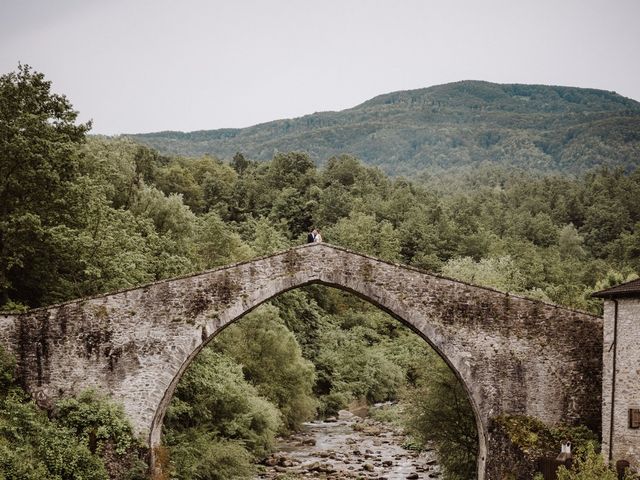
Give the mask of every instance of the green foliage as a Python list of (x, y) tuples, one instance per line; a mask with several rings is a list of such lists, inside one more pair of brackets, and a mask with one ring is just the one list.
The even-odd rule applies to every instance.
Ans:
[(269, 166), (268, 172), (266, 177), (268, 185), (275, 190), (283, 190), (289, 188), (293, 188), (300, 192), (304, 191), (308, 185), (314, 180), (315, 169), (315, 165), (306, 153), (294, 152), (288, 153), (277, 153), (273, 158)]
[(78, 439), (71, 430), (58, 426), (52, 422), (31, 402), (24, 401), (24, 395), (15, 390), (5, 398), (0, 405), (0, 478), (14, 478), (24, 480), (32, 480), (75, 478), (83, 478), (89, 480), (105, 480), (109, 478), (106, 470), (99, 457), (91, 452), (84, 442)]
[(276, 433), (282, 425), (281, 414), (273, 404), (259, 395), (258, 390), (244, 379), (241, 367), (230, 358), (207, 347), (199, 354), (181, 379), (166, 415), (164, 441), (170, 448), (172, 461), (177, 478), (237, 478), (244, 478), (253, 471), (252, 462), (254, 458), (263, 456), (269, 453), (274, 444)]
[(320, 307), (309, 291), (303, 288), (290, 291), (280, 295), (272, 300), (271, 303), (278, 308), (279, 315), (285, 325), (294, 335), (301, 348), (303, 357), (315, 363), (321, 344), (319, 339), (322, 329), (326, 327), (327, 319), (323, 316), (325, 312)]
[(101, 202), (95, 201), (87, 205), (85, 229), (70, 229), (62, 225), (50, 231), (50, 242), (58, 249), (60, 257), (68, 268), (77, 273), (73, 276), (62, 276), (55, 286), (51, 286), (46, 298), (64, 299), (124, 288), (155, 280), (155, 260), (153, 256), (152, 243), (160, 241), (151, 222), (136, 218), (130, 211), (113, 209)]
[[(640, 170), (636, 170), (639, 105), (611, 93), (586, 90), (467, 82), (383, 96), (347, 112), (313, 115), (300, 120), (272, 124), (266, 137), (259, 127), (233, 135), (204, 132), (185, 135), (215, 151), (222, 143), (236, 154), (230, 165), (206, 154), (197, 158), (167, 157), (124, 138), (84, 138), (89, 125), (75, 125), (76, 115), (66, 98), (53, 94), (42, 75), (24, 67), (0, 80), (0, 308), (15, 310), (99, 293), (269, 254), (303, 242), (311, 226), (321, 229), (325, 241), (471, 282), (597, 312), (601, 304), (589, 294), (640, 273)], [(184, 375), (167, 416), (165, 439), (170, 446), (176, 478), (249, 478), (254, 459), (270, 452), (277, 431), (294, 430), (315, 412), (331, 414), (353, 402), (399, 400), (409, 403), (407, 423), (419, 443), (434, 441), (449, 478), (469, 478), (475, 464), (475, 423), (463, 387), (423, 340), (371, 306), (343, 292), (316, 286), (288, 293), (225, 330), (215, 342), (215, 352), (207, 347)], [(123, 457), (124, 468), (104, 461), (111, 478), (133, 478), (140, 470), (135, 461), (135, 443), (116, 409), (90, 394), (61, 402), (51, 422), (15, 393), (13, 359), (0, 351), (0, 394), (3, 409), (0, 458), (23, 478), (49, 478), (65, 446), (74, 472), (103, 457)], [(568, 434), (577, 442), (589, 432), (550, 430), (526, 422), (512, 432), (525, 449), (538, 453)], [(274, 151), (279, 131), (286, 132), (283, 152), (312, 145), (320, 161), (336, 153), (319, 169), (308, 154), (279, 152), (269, 161), (260, 155)], [(343, 152), (346, 148), (388, 171), (413, 173), (428, 165), (430, 169), (412, 180), (391, 177)], [(575, 178), (548, 173), (556, 170), (578, 172), (595, 165), (624, 165), (618, 169), (602, 167)], [(259, 143), (268, 136), (270, 147), (237, 153), (239, 142)], [(164, 136), (179, 146), (183, 135), (168, 133)], [(535, 174), (513, 165), (532, 167), (547, 174)]]
[(331, 242), (344, 246), (359, 252), (368, 253), (387, 260), (399, 260), (400, 254), (400, 240), (398, 235), (391, 224), (385, 220), (378, 222), (374, 216), (352, 211), (349, 216), (341, 219), (332, 227), (326, 231), (325, 237)]
[(459, 257), (448, 261), (442, 268), (442, 273), (447, 276), (460, 280), (475, 284), (491, 287), (504, 291), (511, 292), (523, 292), (525, 285), (525, 279), (523, 274), (518, 268), (513, 259), (509, 255), (505, 256), (484, 258), (477, 262), (469, 257)]
[[(278, 251), (300, 242), (311, 225), (320, 229), (326, 241), (394, 261), (407, 263), (469, 281), (597, 312), (599, 304), (588, 297), (600, 277), (610, 270), (627, 276), (640, 268), (638, 232), (640, 206), (632, 193), (640, 191), (640, 174), (602, 169), (577, 180), (562, 177), (533, 175), (514, 170), (486, 166), (423, 176), (420, 184), (401, 179), (391, 180), (378, 170), (364, 166), (353, 157), (344, 155), (330, 159), (325, 169), (317, 170), (307, 156), (298, 153), (278, 154), (271, 162), (260, 164), (244, 159), (240, 174), (230, 166), (208, 156), (196, 159), (168, 158), (123, 139), (92, 138), (80, 149), (78, 173), (68, 187), (85, 208), (78, 209), (72, 223), (45, 227), (36, 211), (26, 211), (12, 227), (28, 236), (18, 239), (19, 248), (37, 252), (29, 266), (38, 282), (22, 301), (34, 305), (121, 288)], [(611, 220), (602, 209), (611, 206), (623, 213)]]
[(0, 347), (0, 478), (27, 480), (93, 479), (98, 480), (116, 479), (141, 480), (146, 477), (147, 466), (140, 458), (143, 449), (136, 439), (121, 407), (115, 405), (91, 392), (86, 392), (75, 398), (68, 398), (60, 400), (51, 419), (30, 400), (26, 394), (14, 382), (15, 359)]
[[(570, 469), (562, 466), (558, 469), (557, 474), (558, 480), (617, 480), (618, 477), (615, 471), (605, 464), (603, 456), (596, 452), (593, 442), (587, 442), (583, 447), (577, 450), (573, 463)], [(626, 480), (632, 480), (633, 477), (631, 473), (627, 473), (624, 478)]]
[(171, 449), (174, 471), (171, 478), (179, 480), (226, 480), (230, 479), (239, 480), (250, 480), (255, 478), (255, 468), (253, 464), (254, 458), (241, 442), (230, 440), (222, 440), (214, 435), (205, 432), (200, 434), (193, 432), (192, 434), (184, 433), (175, 438), (176, 446)]
[(76, 223), (74, 217), (81, 204), (74, 182), (79, 174), (78, 148), (91, 124), (75, 124), (77, 114), (66, 97), (51, 92), (51, 85), (42, 74), (35, 72), (28, 66), (19, 65), (18, 71), (0, 76), (0, 179), (0, 293), (0, 304), (6, 303), (10, 297), (24, 303), (35, 304), (60, 273), (57, 248), (49, 241), (51, 230), (59, 226), (72, 226)]
[(312, 358), (316, 366), (317, 378), (315, 389), (321, 400), (320, 413), (325, 416), (334, 415), (337, 411), (346, 407), (354, 400), (371, 403), (398, 399), (399, 393), (405, 386), (414, 384), (424, 369), (421, 359), (431, 359), (430, 349), (424, 341), (390, 317), (372, 306), (343, 292), (323, 287), (315, 287), (308, 292), (322, 300), (321, 309), (330, 314), (322, 316), (317, 324), (318, 346)]
[(214, 212), (210, 212), (200, 216), (196, 219), (195, 246), (198, 262), (198, 268), (203, 270), (248, 259), (254, 256), (253, 250), (243, 242), (239, 234), (231, 230), (228, 225), (224, 223), (218, 214)]
[(4, 305), (0, 306), (0, 311), (10, 313), (22, 313), (28, 310), (27, 306), (23, 304), (18, 302), (14, 302), (13, 300), (8, 300)]
[(339, 329), (331, 328), (324, 331), (320, 338), (321, 350), (316, 361), (317, 367), (325, 383), (330, 386), (329, 392), (334, 396), (339, 393), (354, 398), (363, 398), (372, 403), (396, 399), (397, 391), (401, 386), (405, 378), (404, 371), (385, 354), (380, 333), (365, 325), (360, 325), (362, 317), (366, 318), (367, 313), (362, 314), (354, 313), (359, 319), (349, 319), (349, 314), (341, 316), (353, 322), (352, 326), (346, 325)]
[(126, 418), (123, 408), (115, 404), (91, 391), (85, 391), (77, 397), (66, 398), (57, 402), (55, 409), (55, 417), (59, 424), (70, 429), (95, 452), (104, 453), (107, 443), (111, 445), (117, 454), (122, 455), (138, 443), (135, 438), (131, 427)]
[(142, 185), (153, 181), (157, 171), (164, 161), (155, 151), (123, 138), (113, 139), (107, 139), (103, 137), (89, 136), (80, 151), (80, 170), (84, 176), (94, 179), (96, 186), (99, 186), (110, 206), (117, 208), (130, 208), (136, 192)]
[(303, 358), (300, 347), (293, 334), (287, 329), (279, 315), (278, 308), (271, 306), (263, 306), (248, 315), (236, 324), (228, 328), (217, 337), (214, 342), (215, 348), (229, 356), (241, 365), (246, 379), (257, 388), (258, 392), (276, 405), (282, 414), (285, 429), (290, 431), (299, 429), (303, 421), (314, 418), (316, 403), (312, 395), (315, 373), (313, 364)]
[(284, 235), (270, 222), (263, 216), (258, 219), (247, 222), (247, 226), (250, 232), (247, 235), (250, 239), (251, 248), (255, 251), (257, 255), (268, 255), (285, 249), (291, 245)]
[(565, 441), (571, 441), (573, 450), (580, 450), (597, 441), (598, 437), (585, 426), (576, 426), (558, 425), (551, 428), (536, 418), (516, 415), (517, 416), (500, 416), (493, 420), (505, 431), (513, 444), (529, 457), (535, 459), (545, 456), (556, 456), (559, 451), (561, 444)]
[(382, 422), (400, 425), (401, 427), (403, 420), (403, 407), (399, 404), (389, 404), (384, 406), (369, 409), (368, 414), (369, 417), (377, 421)]
[(408, 390), (406, 394), (405, 427), (411, 435), (423, 444), (434, 442), (440, 463), (444, 469), (444, 479), (449, 480), (463, 480), (475, 477), (476, 471), (476, 460), (478, 445), (475, 416), (469, 402), (467, 393), (447, 365), (440, 361), (432, 361), (427, 365), (428, 370), (416, 387)]

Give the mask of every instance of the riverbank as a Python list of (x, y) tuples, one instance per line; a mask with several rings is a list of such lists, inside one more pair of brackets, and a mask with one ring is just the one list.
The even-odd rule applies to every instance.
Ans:
[(374, 479), (383, 480), (427, 479), (440, 478), (440, 469), (436, 461), (435, 453), (431, 450), (420, 453), (404, 448), (406, 437), (398, 428), (388, 423), (378, 421), (368, 418), (361, 418), (346, 411), (341, 411), (338, 417), (329, 421), (318, 421), (305, 423), (303, 431), (279, 442), (278, 451), (266, 459), (256, 479), (267, 480), (320, 479), (330, 480), (351, 479)]

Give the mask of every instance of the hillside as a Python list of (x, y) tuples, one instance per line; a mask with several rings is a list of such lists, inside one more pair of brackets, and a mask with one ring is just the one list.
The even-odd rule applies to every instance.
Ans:
[(538, 170), (578, 173), (599, 165), (620, 166), (632, 171), (638, 164), (640, 157), (640, 103), (609, 91), (555, 86), (500, 84), (476, 81), (465, 81), (416, 90), (396, 92), (378, 96), (353, 108), (337, 112), (320, 112), (293, 119), (278, 120), (242, 129), (223, 129), (183, 133), (170, 131), (129, 136), (164, 153), (191, 156), (209, 154), (222, 158), (229, 158), (239, 151), (251, 159), (268, 160), (278, 151), (306, 151), (318, 164), (339, 153), (349, 153), (392, 174), (410, 174), (429, 167), (445, 168), (470, 165), (486, 161)]

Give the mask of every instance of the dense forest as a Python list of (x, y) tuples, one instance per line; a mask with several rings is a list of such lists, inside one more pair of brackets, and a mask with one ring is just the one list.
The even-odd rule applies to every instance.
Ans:
[(640, 150), (640, 103), (613, 93), (600, 90), (555, 86), (508, 84), (503, 85), (477, 81), (465, 81), (416, 90), (396, 92), (379, 96), (353, 108), (338, 112), (321, 112), (293, 119), (279, 120), (241, 129), (228, 129), (188, 132), (161, 132), (132, 135), (135, 140), (157, 149), (162, 153), (189, 156), (213, 155), (229, 160), (238, 150), (254, 160), (270, 160), (276, 152), (303, 151), (320, 164), (335, 155), (352, 154), (367, 164), (379, 167), (388, 174), (412, 176), (425, 169), (461, 167), (489, 162), (496, 165), (521, 167), (531, 171), (579, 174), (598, 166), (621, 167), (628, 171), (636, 167)]
[[(78, 124), (69, 100), (53, 93), (44, 76), (24, 66), (0, 79), (0, 309), (16, 311), (128, 287), (252, 258), (303, 243), (310, 228), (318, 228), (327, 242), (450, 277), (596, 313), (602, 306), (589, 296), (593, 291), (636, 276), (640, 271), (640, 170), (603, 166), (573, 178), (559, 173), (537, 173), (489, 162), (443, 171), (426, 171), (409, 179), (391, 176), (347, 154), (326, 158), (321, 168), (305, 152), (278, 153), (266, 162), (238, 153), (228, 162), (208, 155), (191, 158), (163, 154), (125, 138), (88, 137), (89, 124)], [(402, 406), (391, 416), (405, 425), (417, 448), (433, 441), (450, 480), (472, 478), (475, 465), (475, 423), (463, 390), (447, 367), (423, 340), (373, 306), (341, 291), (320, 287), (308, 287), (283, 294), (224, 331), (198, 356), (181, 381), (165, 420), (163, 462), (174, 479), (253, 478), (257, 462), (269, 453), (277, 436), (295, 430), (308, 418), (331, 415), (343, 407), (392, 400)], [(145, 478), (144, 450), (132, 434), (121, 409), (92, 392), (63, 400), (46, 415), (27, 398), (14, 374), (15, 360), (0, 350), (0, 479)], [(611, 95), (601, 101), (614, 99), (632, 111), (633, 106)]]

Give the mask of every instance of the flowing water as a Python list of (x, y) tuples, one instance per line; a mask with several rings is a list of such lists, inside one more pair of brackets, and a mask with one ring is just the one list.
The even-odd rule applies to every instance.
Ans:
[(260, 479), (295, 479), (300, 478), (336, 480), (343, 479), (379, 479), (395, 480), (440, 478), (440, 472), (433, 450), (418, 454), (401, 446), (405, 439), (401, 432), (388, 424), (361, 418), (342, 410), (336, 421), (318, 421), (305, 424), (303, 431), (279, 442), (277, 452), (267, 459), (262, 472), (255, 478)]

